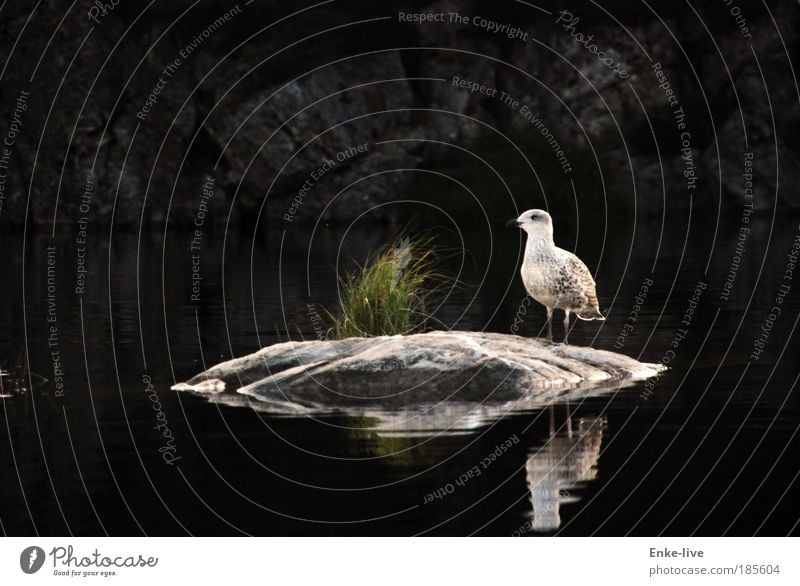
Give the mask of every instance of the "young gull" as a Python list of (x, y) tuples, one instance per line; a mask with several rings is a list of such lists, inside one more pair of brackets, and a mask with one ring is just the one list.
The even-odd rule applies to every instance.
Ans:
[(605, 320), (604, 316), (600, 313), (596, 292), (595, 283), (588, 268), (578, 257), (571, 253), (555, 246), (553, 238), (553, 225), (551, 216), (543, 210), (534, 209), (526, 211), (517, 218), (508, 222), (508, 226), (516, 226), (524, 230), (528, 235), (521, 272), (524, 285), (528, 293), (532, 298), (546, 307), (547, 313), (547, 338), (552, 341), (552, 315), (554, 309), (559, 308), (565, 310), (564, 327), (564, 343), (567, 343), (570, 316), (571, 312), (584, 320)]

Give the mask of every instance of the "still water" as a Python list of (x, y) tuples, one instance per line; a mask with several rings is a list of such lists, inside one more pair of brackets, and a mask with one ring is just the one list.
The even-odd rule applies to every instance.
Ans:
[[(422, 419), (403, 413), (333, 413), (293, 418), (171, 391), (169, 387), (222, 360), (285, 340), (313, 339), (321, 334), (314, 315), (336, 308), (338, 275), (391, 239), (397, 228), (380, 224), (217, 233), (206, 231), (193, 247), (194, 233), (171, 229), (147, 236), (97, 227), (82, 258), (75, 233), (6, 233), (0, 236), (6, 285), (0, 290), (0, 366), (5, 372), (0, 404), (0, 529), (6, 535), (515, 535), (781, 535), (798, 532), (798, 346), (796, 336), (800, 285), (784, 279), (797, 221), (756, 220), (746, 250), (732, 271), (738, 226), (680, 222), (662, 227), (661, 221), (588, 231), (570, 219), (557, 220), (557, 244), (578, 252), (595, 273), (606, 322), (578, 322), (569, 342), (617, 351), (670, 367), (656, 382), (609, 389), (588, 398), (516, 412), (448, 405)], [(434, 316), (443, 327), (508, 333), (525, 294), (517, 274), (522, 236), (502, 225), (436, 226), (430, 228), (449, 252), (443, 264), (464, 284), (448, 294)], [(543, 333), (544, 310), (532, 303), (519, 332), (529, 337)], [(778, 303), (782, 282), (791, 286)], [(768, 317), (777, 303), (781, 314)]]

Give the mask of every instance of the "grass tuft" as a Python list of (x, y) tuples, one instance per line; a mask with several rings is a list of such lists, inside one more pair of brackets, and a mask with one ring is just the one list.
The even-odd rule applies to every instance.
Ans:
[(365, 265), (341, 280), (340, 310), (339, 315), (330, 315), (333, 322), (333, 334), (337, 339), (386, 335), (407, 334), (423, 327), (428, 318), (426, 311), (427, 302), (444, 280), (443, 276), (435, 271), (436, 252), (432, 245), (433, 239), (427, 236), (413, 237), (403, 233), (393, 242), (367, 261)]

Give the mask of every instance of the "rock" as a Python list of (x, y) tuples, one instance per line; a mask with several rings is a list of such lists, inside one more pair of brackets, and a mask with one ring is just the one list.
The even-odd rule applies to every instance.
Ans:
[[(631, 157), (629, 162), (619, 158), (620, 168), (633, 169), (637, 200), (647, 202), (642, 207), (644, 213), (654, 217), (663, 214), (666, 207), (667, 216), (683, 207), (684, 203), (690, 201), (687, 176), (693, 172), (695, 189), (691, 192), (694, 200), (702, 200), (709, 187), (708, 173), (705, 168), (704, 161), (699, 150), (693, 149), (691, 163), (695, 166), (690, 172), (685, 160), (679, 155), (660, 158), (656, 155)], [(630, 174), (620, 179), (620, 183), (616, 185), (617, 189), (631, 189)]]
[[(369, 174), (408, 163), (405, 150), (375, 144), (376, 140), (393, 138), (395, 126), (408, 124), (408, 115), (401, 109), (412, 102), (411, 91), (406, 81), (398, 52), (387, 52), (364, 58), (346, 60), (304, 76), (299, 80), (253, 88), (246, 87), (225, 97), (206, 123), (210, 136), (223, 154), (223, 160), (229, 171), (225, 181), (235, 185), (242, 184), (237, 204), (240, 213), (260, 208), (265, 192), (269, 189), (267, 220), (282, 218), (291, 207), (293, 220), (315, 221), (340, 190)], [(378, 193), (395, 195), (391, 176), (378, 176), (340, 196), (354, 216), (380, 201), (380, 197), (368, 197), (365, 206), (358, 201), (360, 195), (379, 185)], [(307, 193), (292, 207), (292, 200), (305, 184)], [(234, 75), (219, 86), (226, 89), (236, 81)], [(332, 208), (338, 209), (342, 201), (334, 201)]]
[[(5, 6), (0, 24), (0, 50), (8, 62), (0, 92), (5, 108), (0, 133), (5, 139), (20, 95), (31, 93), (13, 144), (0, 194), (0, 223), (21, 224), (28, 213), (34, 222), (73, 225), (85, 214), (78, 208), (90, 177), (96, 193), (88, 216), (93, 224), (193, 225), (206, 176), (213, 176), (216, 194), (206, 223), (233, 226), (260, 218), (269, 224), (350, 222), (369, 209), (369, 219), (391, 220), (393, 207), (381, 204), (420, 196), (413, 191), (414, 170), (431, 168), (454, 149), (444, 142), (468, 146), (495, 137), (483, 124), (530, 139), (542, 152), (536, 165), (552, 155), (548, 141), (536, 137), (552, 135), (582, 175), (595, 166), (595, 154), (606, 175), (624, 174), (618, 197), (630, 193), (628, 158), (650, 161), (638, 179), (647, 185), (641, 205), (660, 210), (662, 199), (656, 155), (660, 151), (670, 179), (681, 147), (673, 113), (651, 65), (657, 61), (686, 113), (693, 148), (699, 151), (706, 178), (693, 203), (717, 204), (720, 169), (724, 203), (741, 203), (742, 118), (746, 124), (762, 210), (772, 205), (776, 185), (781, 204), (797, 209), (787, 189), (800, 175), (800, 161), (789, 149), (800, 127), (800, 108), (789, 58), (798, 53), (800, 13), (789, 3), (738, 2), (749, 31), (745, 38), (729, 8), (718, 3), (689, 11), (677, 5), (653, 9), (628, 3), (574, 3), (575, 29), (632, 74), (624, 79), (567, 31), (556, 10), (549, 16), (523, 3), (435, 0), (415, 1), (413, 11), (457, 13), (515, 25), (531, 37), (516, 40), (466, 23), (401, 23), (377, 3), (324, 4), (300, 13), (276, 3), (240, 4), (242, 11), (183, 58), (180, 53), (225, 12), (218, 4), (181, 1), (152, 7), (143, 0), (125, 1), (106, 13), (96, 27), (87, 17), (94, 0), (80, 0), (69, 10), (47, 5), (28, 25), (29, 5)], [(494, 87), (520, 103), (514, 109), (496, 97), (452, 87), (452, 76)], [(318, 181), (309, 179), (325, 162), (358, 145), (369, 145), (356, 156), (345, 156)], [(520, 111), (523, 104), (544, 126), (537, 131)], [(144, 104), (162, 86), (147, 117), (140, 117)], [(180, 67), (167, 76), (164, 69), (180, 57)], [(294, 201), (303, 185), (310, 186), (300, 204)], [(592, 151), (588, 166), (581, 159), (587, 149)], [(687, 199), (673, 198), (677, 205), (689, 206)]]
[(494, 333), (446, 331), (436, 331), (423, 334), (323, 341), (289, 342), (267, 347), (255, 353), (219, 364), (172, 388), (213, 396), (219, 394), (244, 396), (269, 410), (323, 410), (338, 409), (389, 410), (438, 404), (479, 403), (483, 406), (496, 406), (516, 402), (528, 408), (545, 404), (571, 391), (584, 395), (588, 392), (654, 376), (664, 369), (661, 365), (642, 363), (621, 354), (585, 347), (555, 344), (543, 340)]

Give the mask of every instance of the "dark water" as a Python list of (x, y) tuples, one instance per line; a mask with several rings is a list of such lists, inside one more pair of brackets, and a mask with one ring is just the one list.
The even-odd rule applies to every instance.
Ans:
[[(423, 429), (383, 428), (392, 414), (279, 417), (171, 391), (170, 386), (217, 362), (280, 341), (315, 337), (308, 303), (318, 311), (336, 306), (336, 273), (390, 239), (394, 228), (381, 225), (260, 232), (203, 233), (199, 257), (200, 301), (192, 301), (191, 233), (171, 230), (147, 237), (90, 226), (85, 291), (77, 295), (76, 234), (3, 234), (0, 238), (6, 281), (0, 292), (0, 366), (17, 375), (4, 377), (0, 414), (0, 527), (5, 534), (146, 535), (550, 535), (781, 535), (798, 532), (798, 346), (800, 274), (785, 278), (798, 221), (784, 218), (756, 220), (738, 268), (731, 273), (738, 226), (685, 220), (663, 228), (660, 222), (579, 228), (573, 219), (556, 219), (558, 244), (578, 251), (595, 273), (606, 322), (577, 323), (570, 342), (623, 352), (647, 361), (669, 360), (670, 369), (653, 388), (642, 383), (584, 401), (499, 417), (459, 411), (441, 413)], [(496, 224), (434, 230), (455, 253), (446, 264), (468, 284), (449, 295), (437, 316), (447, 327), (508, 332), (524, 292), (517, 276), (520, 236)], [(520, 333), (533, 337), (544, 327), (544, 310), (530, 311)], [(751, 357), (772, 306), (780, 307), (758, 360)], [(634, 319), (629, 319), (643, 284), (653, 280)], [(63, 390), (56, 386), (53, 358), (59, 358)], [(727, 279), (733, 284), (728, 301), (720, 299)], [(174, 437), (168, 446), (156, 425)], [(692, 296), (697, 297), (694, 313), (686, 319)], [(781, 283), (791, 287), (777, 303)]]

